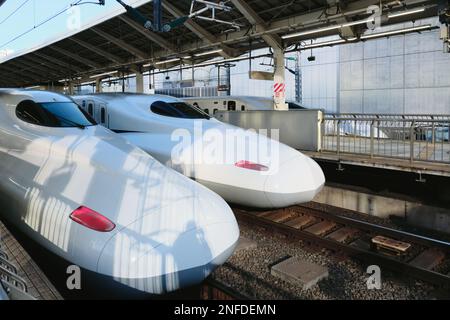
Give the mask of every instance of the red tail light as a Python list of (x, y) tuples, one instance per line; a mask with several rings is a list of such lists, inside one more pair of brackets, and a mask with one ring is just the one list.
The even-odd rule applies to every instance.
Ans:
[(235, 163), (235, 166), (246, 169), (258, 171), (268, 171), (269, 169), (268, 167), (263, 165), (259, 164), (244, 160), (242, 160)]
[(103, 232), (110, 232), (115, 228), (115, 224), (108, 219), (102, 215), (86, 207), (82, 206), (71, 213), (70, 217), (72, 220), (86, 227), (96, 231)]

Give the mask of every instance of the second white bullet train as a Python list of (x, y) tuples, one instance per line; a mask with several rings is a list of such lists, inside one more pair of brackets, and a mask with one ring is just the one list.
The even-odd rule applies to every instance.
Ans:
[(278, 208), (311, 201), (322, 188), (325, 182), (324, 174), (318, 164), (303, 154), (262, 134), (251, 132), (220, 122), (202, 111), (174, 97), (159, 95), (127, 94), (94, 94), (72, 97), (78, 104), (101, 124), (118, 133), (153, 156), (164, 164), (203, 184), (220, 195), (229, 202), (251, 207), (268, 208)]
[(98, 125), (68, 97), (50, 92), (7, 89), (0, 89), (0, 201), (1, 205), (0, 218), (5, 219), (43, 247), (73, 264), (135, 289), (153, 294), (161, 294), (199, 283), (231, 255), (239, 237), (239, 230), (232, 211), (223, 199), (203, 186), (164, 166), (146, 153), (104, 127)]

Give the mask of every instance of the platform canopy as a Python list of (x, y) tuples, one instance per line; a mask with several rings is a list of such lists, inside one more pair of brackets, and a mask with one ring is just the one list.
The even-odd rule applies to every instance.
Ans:
[[(262, 47), (283, 48), (292, 48), (303, 40), (307, 40), (328, 35), (340, 35), (344, 39), (355, 39), (367, 29), (366, 25), (361, 23), (351, 24), (368, 18), (372, 14), (366, 10), (371, 5), (380, 5), (380, 0), (232, 0), (224, 2), (233, 10), (217, 12), (215, 18), (241, 26), (236, 28), (229, 24), (195, 18), (187, 20), (184, 24), (166, 33), (158, 33), (148, 30), (128, 17), (123, 10), (87, 26), (81, 30), (24, 52), (19, 53), (0, 62), (0, 87), (20, 87), (58, 82), (82, 83), (115, 71), (126, 73), (144, 72), (153, 68), (164, 69), (181, 64), (189, 65), (218, 56), (228, 59)], [(383, 1), (383, 25), (403, 22), (437, 15), (437, 0), (423, 0)], [(162, 18), (164, 22), (171, 21), (178, 17), (186, 16), (190, 13), (191, 0), (162, 0), (163, 11)], [(153, 18), (153, 2), (143, 0), (135, 2), (138, 10), (152, 21)], [(387, 18), (388, 13), (401, 12), (418, 8), (423, 10), (412, 15), (408, 14)], [(335, 27), (324, 31), (323, 27)]]

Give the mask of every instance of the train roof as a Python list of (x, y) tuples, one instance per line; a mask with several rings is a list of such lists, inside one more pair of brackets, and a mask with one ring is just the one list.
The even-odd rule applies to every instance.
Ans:
[(62, 94), (48, 91), (36, 90), (25, 89), (15, 88), (0, 88), (0, 99), (4, 99), (9, 98), (16, 96), (22, 97), (27, 96), (31, 99), (36, 102), (69, 102), (72, 100), (68, 97)]
[(147, 102), (145, 103), (161, 100), (168, 102), (175, 102), (180, 100), (174, 97), (166, 95), (153, 95), (149, 94), (127, 93), (94, 93), (96, 94), (91, 94), (72, 96), (75, 98), (87, 98), (92, 97), (99, 98), (107, 102), (115, 100), (125, 100), (132, 101), (136, 103), (143, 102)]
[(72, 97), (77, 100), (82, 99), (89, 100), (90, 97), (98, 99), (104, 102), (109, 104), (109, 106), (115, 106), (120, 104), (121, 108), (125, 106), (129, 108), (137, 107), (138, 108), (143, 108), (147, 109), (153, 102), (158, 101), (163, 101), (169, 103), (176, 102), (180, 102), (181, 100), (172, 96), (162, 95), (155, 94), (155, 95), (148, 94), (126, 93), (99, 93), (95, 94), (91, 94), (74, 96)]
[(273, 98), (271, 97), (250, 96), (243, 95), (232, 95), (228, 96), (216, 96), (196, 97), (185, 97), (181, 99), (196, 99), (200, 100), (219, 99), (228, 99), (226, 100), (233, 99), (239, 99), (246, 100), (250, 99), (255, 100), (264, 100), (273, 101)]

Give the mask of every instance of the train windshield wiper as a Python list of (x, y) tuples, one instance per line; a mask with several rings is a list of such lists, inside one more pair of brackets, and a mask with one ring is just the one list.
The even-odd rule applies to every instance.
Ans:
[(68, 122), (79, 128), (83, 130), (86, 129), (86, 125), (81, 124), (76, 122), (63, 117), (54, 113), (51, 114), (60, 120), (67, 122)]

